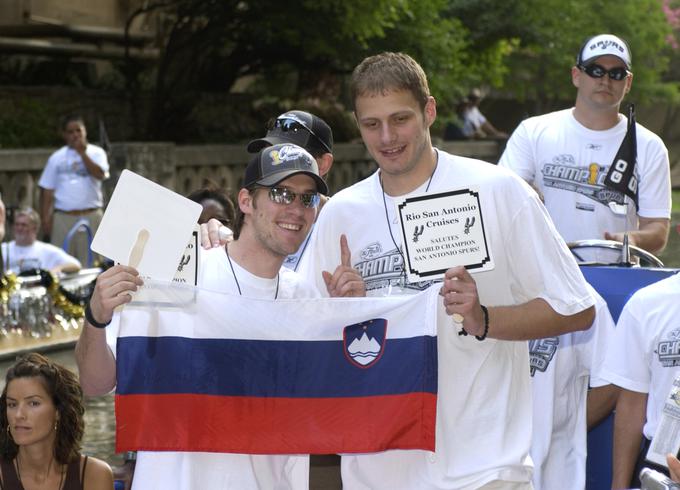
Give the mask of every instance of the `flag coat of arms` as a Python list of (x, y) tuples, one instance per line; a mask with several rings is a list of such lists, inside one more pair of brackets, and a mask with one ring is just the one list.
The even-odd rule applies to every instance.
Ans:
[[(116, 410), (116, 450), (228, 452), (255, 454), (317, 454), (383, 451), (389, 449), (434, 449), (437, 379), (436, 313), (438, 286), (417, 295), (391, 298), (321, 298), (298, 300), (257, 300), (197, 288), (192, 301), (177, 305), (156, 301), (147, 304), (138, 301), (125, 307), (120, 315), (120, 328), (116, 346), (117, 367)], [(164, 286), (170, 290), (182, 286)]]

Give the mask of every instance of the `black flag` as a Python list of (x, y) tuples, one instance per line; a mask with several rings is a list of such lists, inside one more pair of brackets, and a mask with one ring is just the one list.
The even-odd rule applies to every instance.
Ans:
[(605, 186), (623, 193), (631, 198), (636, 206), (636, 210), (639, 210), (638, 197), (638, 183), (635, 171), (637, 156), (636, 131), (634, 105), (630, 104), (629, 108), (627, 132), (603, 182)]

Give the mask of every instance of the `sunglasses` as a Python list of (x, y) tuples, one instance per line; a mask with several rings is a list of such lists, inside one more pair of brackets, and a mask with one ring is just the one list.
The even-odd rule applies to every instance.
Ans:
[(305, 208), (317, 208), (320, 202), (320, 197), (317, 192), (309, 193), (296, 193), (285, 187), (270, 187), (268, 193), (270, 200), (278, 204), (290, 205), (295, 201), (296, 197), (299, 197), (300, 201)]
[(608, 70), (600, 65), (596, 64), (591, 64), (587, 66), (579, 65), (578, 68), (592, 78), (601, 78), (605, 76), (605, 74), (608, 75), (611, 80), (620, 81), (627, 77), (629, 73), (627, 69), (623, 67), (616, 67)]
[(302, 131), (308, 133), (315, 138), (318, 143), (329, 153), (332, 153), (330, 148), (308, 127), (296, 120), (288, 118), (279, 118), (273, 121), (273, 125), (268, 129), (277, 129), (284, 133), (291, 132), (296, 133)]

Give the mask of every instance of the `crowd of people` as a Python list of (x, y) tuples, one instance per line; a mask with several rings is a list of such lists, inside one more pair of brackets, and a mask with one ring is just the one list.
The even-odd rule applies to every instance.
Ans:
[[(378, 168), (372, 175), (330, 197), (326, 179), (333, 165), (333, 137), (330, 125), (314, 114), (294, 109), (277, 116), (264, 137), (249, 143), (250, 160), (233, 203), (222, 190), (210, 186), (188, 196), (204, 206), (198, 286), (235, 295), (270, 300), (322, 297), (384, 297), (416, 294), (430, 287), (438, 288), (447, 323), (438, 329), (438, 392), (435, 451), (393, 450), (369, 454), (344, 454), (341, 458), (342, 485), (348, 489), (584, 489), (586, 484), (587, 432), (615, 410), (613, 489), (639, 486), (638, 476), (658, 424), (661, 409), (680, 364), (672, 355), (661, 355), (662, 345), (677, 342), (680, 281), (678, 275), (639, 290), (626, 305), (616, 327), (605, 301), (585, 280), (565, 242), (589, 238), (624, 240), (656, 254), (665, 247), (670, 229), (670, 172), (668, 152), (660, 138), (637, 123), (637, 207), (622, 192), (606, 188), (605, 180), (629, 126), (619, 109), (633, 82), (632, 55), (626, 42), (606, 33), (589, 38), (580, 49), (570, 75), (577, 94), (573, 108), (528, 119), (513, 132), (498, 165), (453, 155), (433, 146), (430, 131), (438, 110), (422, 67), (409, 55), (389, 52), (367, 57), (354, 69), (350, 82), (352, 108), (363, 142)], [(144, 283), (136, 269), (118, 264), (99, 275), (85, 312), (86, 321), (76, 347), (80, 386), (64, 369), (39, 356), (23, 358), (9, 372), (0, 404), (2, 456), (0, 480), (6, 489), (29, 479), (61, 488), (63, 482), (92, 481), (88, 488), (111, 488), (111, 472), (104, 463), (78, 454), (83, 420), (76, 418), (67, 451), (60, 444), (70, 403), (82, 418), (81, 396), (106, 394), (117, 386), (116, 350), (121, 308)], [(441, 282), (410, 280), (396, 207), (407, 198), (472, 188), (477, 193), (493, 268), (472, 274), (463, 266), (449, 268)], [(132, 488), (309, 489), (309, 456), (139, 451)], [(43, 231), (59, 242), (82, 216), (96, 229), (102, 206), (100, 186), (109, 166), (97, 147), (89, 144), (81, 117), (64, 121), (65, 146), (51, 157), (41, 179)], [(15, 228), (15, 245), (2, 251), (10, 270), (19, 247), (27, 246)], [(34, 243), (41, 219), (26, 209), (24, 215)], [(472, 130), (503, 135), (479, 114)], [(653, 466), (677, 478), (680, 462), (669, 457), (668, 467)], [(469, 110), (477, 109), (480, 94), (473, 91)], [(65, 402), (60, 382), (74, 391)], [(71, 200), (76, 185), (82, 201)]]

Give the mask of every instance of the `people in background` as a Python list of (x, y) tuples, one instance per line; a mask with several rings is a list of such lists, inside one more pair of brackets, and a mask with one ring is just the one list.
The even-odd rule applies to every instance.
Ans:
[(211, 219), (216, 219), (223, 225), (229, 227), (233, 226), (235, 211), (234, 204), (226, 193), (213, 184), (209, 184), (204, 188), (191, 192), (187, 198), (202, 205), (203, 210), (199, 218), (199, 224), (207, 223)]
[(507, 133), (500, 131), (483, 115), (479, 109), (479, 104), (481, 101), (481, 92), (478, 88), (474, 88), (470, 92), (464, 102), (457, 108), (459, 116), (462, 120), (462, 132), (465, 137), (469, 139), (500, 138), (507, 138)]
[(54, 273), (67, 272), (76, 272), (80, 270), (81, 266), (80, 262), (60, 248), (48, 243), (37, 240), (37, 235), (40, 228), (40, 218), (37, 212), (28, 206), (14, 211), (14, 217), (13, 228), (14, 240), (2, 244), (2, 254), (4, 269), (19, 274), (23, 272), (44, 269)]
[[(63, 247), (65, 239), (77, 223), (84, 219), (93, 237), (101, 220), (103, 203), (102, 182), (108, 175), (109, 166), (106, 152), (101, 148), (88, 142), (86, 129), (83, 118), (77, 114), (64, 117), (61, 125), (62, 135), (66, 144), (50, 156), (39, 180), (38, 184), (41, 189), (41, 211), (43, 238), (59, 247)], [(76, 257), (82, 263), (88, 263), (90, 242), (83, 226), (73, 233), (68, 246), (67, 252)]]

